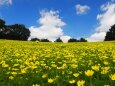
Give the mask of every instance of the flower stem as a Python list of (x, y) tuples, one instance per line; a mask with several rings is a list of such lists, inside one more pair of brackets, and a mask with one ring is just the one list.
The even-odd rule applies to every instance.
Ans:
[(90, 86), (94, 86), (92, 84), (92, 78), (90, 78)]

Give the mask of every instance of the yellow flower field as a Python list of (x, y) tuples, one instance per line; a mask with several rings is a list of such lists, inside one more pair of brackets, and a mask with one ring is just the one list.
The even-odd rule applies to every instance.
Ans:
[(34, 42), (16, 41), (0, 40), (0, 86), (115, 86), (115, 42), (106, 42), (86, 43), (79, 43), (81, 42), (75, 43), (48, 43)]

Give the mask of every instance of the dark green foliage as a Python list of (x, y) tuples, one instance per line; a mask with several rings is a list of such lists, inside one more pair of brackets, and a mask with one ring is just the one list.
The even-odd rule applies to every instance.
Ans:
[(70, 42), (87, 42), (87, 40), (83, 38), (82, 38), (79, 40), (78, 40), (74, 38), (71, 38), (67, 41)]
[(29, 41), (34, 41), (45, 42), (51, 42), (47, 39), (43, 39), (33, 38)]
[(56, 42), (61, 42), (63, 41), (59, 38), (54, 41)]
[(115, 23), (111, 28), (110, 30), (109, 28), (109, 30), (106, 34), (104, 41), (110, 41), (115, 40)]
[(44, 42), (51, 42), (47, 39), (42, 39), (39, 41)]
[(32, 38), (31, 41), (40, 41), (40, 39), (36, 38)]
[(4, 27), (5, 25), (5, 21), (1, 19), (0, 20), (0, 28)]
[(71, 38), (67, 41), (70, 42), (80, 42), (78, 40), (74, 38)]
[(0, 39), (4, 39), (15, 40), (27, 40), (30, 35), (30, 33), (29, 29), (28, 29), (22, 24), (9, 25), (5, 25), (5, 21), (4, 20), (0, 20)]
[(87, 42), (87, 40), (83, 38), (82, 38), (78, 41), (83, 42)]

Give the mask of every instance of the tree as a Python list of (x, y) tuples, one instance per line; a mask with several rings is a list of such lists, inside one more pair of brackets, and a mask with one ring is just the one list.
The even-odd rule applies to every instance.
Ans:
[(51, 42), (47, 39), (42, 39), (39, 41), (44, 42)]
[(40, 39), (36, 38), (32, 38), (31, 41), (40, 41)]
[(0, 28), (4, 27), (5, 25), (5, 21), (1, 19), (0, 20)]
[(26, 28), (25, 25), (21, 24), (17, 24), (9, 26), (11, 30), (11, 34), (10, 35), (12, 39), (12, 34), (18, 37), (17, 38), (16, 40), (27, 40), (30, 35), (30, 33), (29, 29)]
[(71, 38), (67, 41), (70, 42), (78, 42), (78, 40), (74, 38)]
[(83, 38), (82, 38), (78, 41), (83, 42), (87, 42), (87, 40)]
[(25, 25), (21, 24), (7, 25), (5, 25), (5, 21), (0, 19), (0, 39), (4, 39), (17, 40), (28, 40), (29, 35), (30, 37), (30, 33), (29, 29), (26, 28)]
[(115, 24), (112, 26), (111, 27), (107, 33), (106, 34), (104, 41), (110, 41), (115, 40)]
[(64, 42), (59, 38), (54, 41), (56, 42)]

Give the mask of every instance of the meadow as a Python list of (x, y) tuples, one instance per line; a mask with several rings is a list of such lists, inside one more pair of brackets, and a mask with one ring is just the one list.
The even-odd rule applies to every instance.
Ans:
[(0, 86), (115, 86), (115, 42), (106, 42), (84, 43), (80, 42), (74, 43), (48, 43), (36, 42), (16, 41), (0, 40)]

